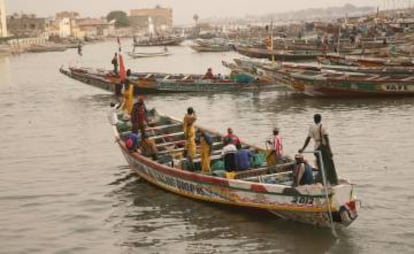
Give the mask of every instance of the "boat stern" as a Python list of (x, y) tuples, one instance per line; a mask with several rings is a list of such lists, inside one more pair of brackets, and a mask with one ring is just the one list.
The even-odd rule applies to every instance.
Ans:
[(337, 209), (333, 213), (333, 217), (334, 221), (345, 226), (349, 225), (354, 221), (355, 221), (358, 216), (358, 207), (359, 201), (356, 197), (353, 192), (353, 184), (346, 182), (333, 187), (333, 192), (334, 194), (332, 198), (332, 205)]

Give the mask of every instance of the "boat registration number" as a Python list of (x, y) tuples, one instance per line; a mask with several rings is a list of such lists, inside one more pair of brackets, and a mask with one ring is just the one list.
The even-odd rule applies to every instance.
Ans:
[(295, 204), (300, 204), (313, 205), (314, 201), (314, 198), (313, 197), (305, 196), (294, 196), (293, 200), (291, 202)]

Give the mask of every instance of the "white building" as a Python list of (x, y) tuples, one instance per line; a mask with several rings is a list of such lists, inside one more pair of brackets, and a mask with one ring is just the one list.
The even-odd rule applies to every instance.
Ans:
[(71, 19), (69, 18), (62, 18), (59, 23), (59, 35), (61, 38), (65, 38), (70, 37), (72, 32)]
[(6, 12), (4, 0), (0, 0), (0, 37), (7, 37), (8, 35), (7, 31), (6, 16)]

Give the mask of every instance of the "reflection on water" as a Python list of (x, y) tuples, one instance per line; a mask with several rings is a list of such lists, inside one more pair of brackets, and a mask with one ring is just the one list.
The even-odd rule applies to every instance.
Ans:
[(120, 183), (119, 189), (114, 190), (111, 194), (115, 203), (116, 210), (111, 216), (110, 221), (121, 222), (114, 227), (116, 231), (122, 231), (123, 238), (120, 244), (132, 248), (139, 248), (145, 252), (159, 252), (163, 253), (174, 252), (202, 253), (231, 252), (248, 253), (252, 252), (261, 253), (324, 253), (338, 244), (346, 246), (345, 242), (337, 241), (333, 238), (329, 230), (316, 228), (301, 224), (280, 220), (267, 213), (200, 202), (177, 196), (156, 188), (139, 179), (133, 179), (127, 176), (128, 181)]

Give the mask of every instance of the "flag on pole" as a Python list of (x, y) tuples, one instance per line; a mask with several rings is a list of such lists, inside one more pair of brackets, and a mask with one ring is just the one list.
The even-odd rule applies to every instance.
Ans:
[(121, 47), (121, 43), (119, 35), (117, 38), (118, 48), (119, 52), (121, 52), (122, 48)]
[(120, 68), (119, 75), (121, 82), (125, 82), (124, 81), (126, 77), (125, 68), (123, 58), (121, 54), (119, 54), (119, 58)]

